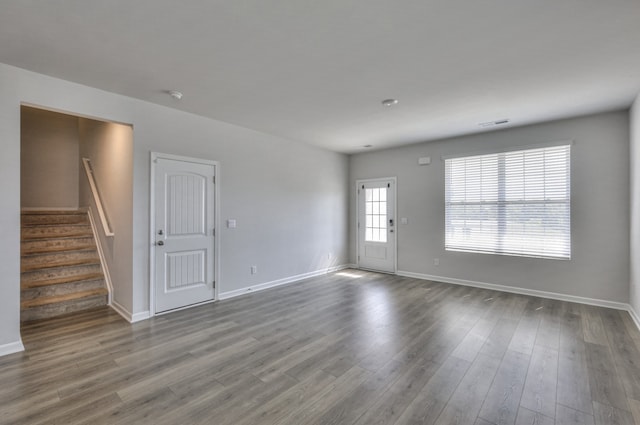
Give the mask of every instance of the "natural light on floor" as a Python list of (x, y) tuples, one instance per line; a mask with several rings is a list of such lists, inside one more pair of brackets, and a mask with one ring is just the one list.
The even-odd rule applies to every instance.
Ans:
[(335, 275), (346, 277), (354, 278), (360, 278), (364, 276), (356, 274), (355, 273), (343, 272), (339, 272)]

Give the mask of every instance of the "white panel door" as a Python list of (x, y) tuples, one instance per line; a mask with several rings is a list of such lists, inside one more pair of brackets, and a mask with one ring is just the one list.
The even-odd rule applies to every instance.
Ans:
[(214, 300), (214, 193), (215, 165), (157, 157), (155, 167), (155, 309), (157, 313), (207, 301)]
[(358, 266), (362, 268), (392, 273), (396, 273), (396, 238), (395, 207), (395, 179), (381, 179), (375, 180), (359, 181), (357, 193), (358, 199)]

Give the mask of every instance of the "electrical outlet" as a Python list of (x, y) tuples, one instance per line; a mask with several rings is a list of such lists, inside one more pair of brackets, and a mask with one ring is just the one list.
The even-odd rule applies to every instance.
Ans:
[(438, 258), (434, 258), (433, 261), (434, 266), (439, 266), (440, 262), (440, 259)]
[(257, 267), (258, 266), (255, 265), (251, 266), (251, 274), (254, 275), (252, 274), (257, 274)]

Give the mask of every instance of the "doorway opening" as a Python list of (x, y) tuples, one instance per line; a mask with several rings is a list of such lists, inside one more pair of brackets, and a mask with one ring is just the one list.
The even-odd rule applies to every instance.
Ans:
[(45, 319), (105, 305), (112, 305), (118, 310), (113, 294), (120, 294), (121, 299), (132, 292), (133, 158), (133, 128), (129, 125), (110, 122), (23, 105), (21, 109), (21, 303), (21, 322)]

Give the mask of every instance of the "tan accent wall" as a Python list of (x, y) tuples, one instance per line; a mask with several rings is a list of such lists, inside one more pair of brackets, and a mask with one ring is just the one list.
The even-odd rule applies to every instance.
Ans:
[(33, 208), (74, 209), (79, 207), (78, 191), (79, 187), (79, 156), (78, 117), (22, 106), (21, 111), (21, 208)]

